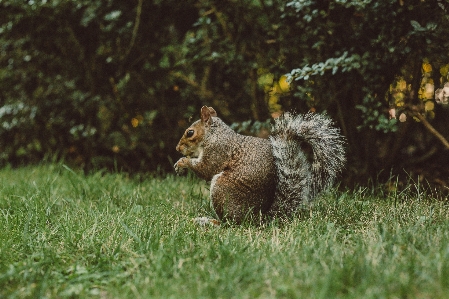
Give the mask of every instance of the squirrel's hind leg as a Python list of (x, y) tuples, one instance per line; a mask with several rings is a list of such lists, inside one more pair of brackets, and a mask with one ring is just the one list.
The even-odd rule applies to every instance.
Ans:
[(246, 200), (247, 195), (239, 191), (229, 173), (223, 171), (218, 174), (214, 175), (211, 181), (210, 192), (210, 198), (215, 211), (220, 220), (225, 221), (231, 221), (231, 223), (240, 224), (247, 216), (253, 212)]

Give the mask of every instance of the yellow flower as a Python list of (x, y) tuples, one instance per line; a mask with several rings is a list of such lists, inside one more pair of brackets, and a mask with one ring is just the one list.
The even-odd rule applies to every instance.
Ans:
[(118, 153), (120, 150), (119, 146), (115, 145), (112, 147), (112, 151), (115, 153)]
[(434, 109), (434, 102), (432, 101), (427, 101), (425, 104), (425, 111), (433, 111)]
[(290, 86), (289, 87), (289, 82), (287, 81), (287, 77), (285, 76), (281, 76), (279, 80), (279, 86), (282, 92), (286, 92), (288, 91)]
[(449, 71), (449, 64), (447, 64), (445, 65), (440, 68), (440, 72), (441, 76), (446, 77), (448, 75)]
[(398, 89), (402, 91), (406, 89), (407, 85), (405, 80), (402, 79), (398, 81), (397, 84)]
[(426, 83), (424, 87), (423, 93), (423, 97), (426, 99), (431, 99), (433, 97), (434, 93), (434, 84), (428, 83)]
[(423, 68), (423, 72), (428, 73), (432, 71), (432, 66), (428, 63), (423, 63), (422, 68)]

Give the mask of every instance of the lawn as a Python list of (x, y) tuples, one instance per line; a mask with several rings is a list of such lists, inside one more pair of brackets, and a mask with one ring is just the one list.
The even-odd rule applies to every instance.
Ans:
[(289, 222), (239, 226), (201, 227), (192, 222), (192, 217), (213, 215), (207, 199), (207, 184), (191, 177), (183, 178), (172, 176), (159, 177), (148, 175), (130, 178), (125, 174), (112, 174), (100, 171), (86, 176), (60, 164), (52, 164), (17, 169), (5, 168), (0, 171), (0, 298), (275, 298), (449, 298), (449, 208), (447, 200), (423, 192), (417, 184), (403, 191), (386, 192), (381, 188), (359, 188), (349, 191), (332, 191), (319, 199), (310, 211), (305, 211)]

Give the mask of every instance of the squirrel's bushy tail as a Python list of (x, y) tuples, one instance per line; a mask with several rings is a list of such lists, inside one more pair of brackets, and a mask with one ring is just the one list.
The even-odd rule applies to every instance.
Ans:
[(338, 128), (333, 127), (332, 121), (328, 116), (312, 113), (297, 115), (289, 113), (285, 113), (276, 120), (272, 128), (271, 140), (277, 172), (277, 184), (276, 197), (271, 210), (271, 214), (277, 214), (289, 215), (294, 212), (303, 204), (307, 204), (317, 195), (333, 184), (336, 177), (344, 166), (346, 160), (344, 147), (345, 141)]

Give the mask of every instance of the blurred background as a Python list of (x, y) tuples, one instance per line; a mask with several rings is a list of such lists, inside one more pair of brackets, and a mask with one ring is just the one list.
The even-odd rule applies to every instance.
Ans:
[(341, 179), (345, 185), (362, 184), (375, 180), (384, 180), (395, 174), (447, 190), (449, 185), (449, 85), (445, 85), (449, 77), (449, 0), (389, 0), (381, 1), (359, 0), (301, 0), (289, 1), (267, 0), (27, 0), (0, 0), (0, 166), (21, 166), (47, 160), (63, 160), (66, 164), (86, 170), (106, 169), (130, 172), (172, 172), (172, 165), (180, 156), (174, 148), (189, 122), (198, 119), (201, 105), (213, 106), (223, 120), (241, 132), (266, 137), (270, 120), (284, 111), (329, 113), (348, 140), (348, 165)]

